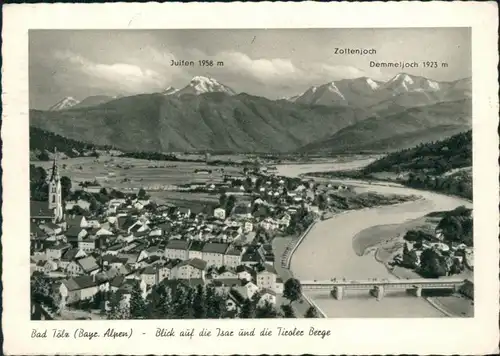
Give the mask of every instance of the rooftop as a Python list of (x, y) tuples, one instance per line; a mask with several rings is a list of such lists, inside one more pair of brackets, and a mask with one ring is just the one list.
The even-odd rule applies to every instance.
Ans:
[(48, 204), (47, 202), (39, 201), (30, 201), (30, 216), (33, 217), (45, 217), (52, 218), (54, 214), (52, 210), (48, 208)]
[(167, 245), (166, 248), (167, 249), (183, 250), (187, 250), (189, 248), (190, 244), (190, 242), (185, 240), (170, 240)]
[(225, 243), (208, 243), (204, 246), (202, 251), (205, 253), (217, 253), (224, 254), (228, 248), (229, 246), (229, 244)]
[(71, 278), (67, 280), (64, 280), (63, 283), (69, 291), (72, 291), (79, 290), (95, 286), (96, 285), (91, 276), (83, 275), (84, 276), (79, 276)]

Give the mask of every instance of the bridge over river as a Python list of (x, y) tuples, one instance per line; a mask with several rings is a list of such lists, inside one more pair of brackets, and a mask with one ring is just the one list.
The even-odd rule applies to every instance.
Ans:
[(379, 280), (375, 279), (369, 280), (339, 280), (335, 279), (327, 280), (301, 280), (302, 290), (327, 290), (331, 291), (332, 296), (339, 300), (343, 299), (344, 295), (347, 290), (369, 290), (371, 294), (380, 300), (384, 297), (385, 291), (392, 290), (413, 290), (416, 296), (420, 297), (423, 289), (451, 289), (457, 291), (467, 282), (463, 279), (456, 279), (449, 278), (445, 279), (403, 279), (391, 280), (385, 279)]

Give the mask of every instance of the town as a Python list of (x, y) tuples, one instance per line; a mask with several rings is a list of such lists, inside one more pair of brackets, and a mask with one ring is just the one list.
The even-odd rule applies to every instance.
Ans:
[[(48, 190), (46, 201), (31, 201), (31, 253), (32, 299), (37, 299), (32, 308), (41, 308), (47, 317), (79, 311), (86, 319), (96, 315), (89, 310), (100, 310), (99, 317), (118, 318), (173, 317), (275, 317), (285, 314), (293, 317), (293, 309), (283, 301), (285, 283), (275, 269), (275, 259), (271, 241), (280, 236), (299, 236), (314, 221), (321, 218), (329, 198), (324, 196), (327, 191), (348, 191), (348, 186), (320, 185), (311, 180), (277, 176), (272, 168), (254, 169), (243, 168), (240, 175), (225, 176), (223, 183), (192, 187), (197, 191), (203, 190), (220, 192), (218, 206), (200, 205), (198, 209), (153, 202), (143, 188), (134, 193), (102, 188), (93, 191), (87, 188), (87, 184), (80, 184), (81, 190), (71, 191), (67, 188), (69, 177), (60, 177), (57, 161), (55, 157), (50, 176), (39, 167), (40, 185), (31, 190)], [(214, 311), (200, 311), (198, 316), (189, 315), (190, 311), (174, 306), (179, 297), (179, 293), (193, 293), (193, 304), (217, 304)], [(310, 307), (309, 314), (315, 316), (314, 308)], [(171, 301), (172, 305), (167, 308), (165, 300)], [(166, 290), (173, 294), (166, 298)]]

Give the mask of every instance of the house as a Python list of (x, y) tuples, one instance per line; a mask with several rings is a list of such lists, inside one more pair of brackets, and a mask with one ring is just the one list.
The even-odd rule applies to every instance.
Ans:
[(256, 274), (254, 269), (244, 265), (240, 265), (236, 267), (236, 270), (237, 276), (240, 280), (244, 280), (250, 282), (255, 280), (256, 278)]
[(181, 262), (178, 260), (172, 260), (167, 262), (163, 264), (159, 264), (157, 268), (158, 268), (158, 283), (161, 283), (164, 279), (169, 279), (172, 273), (172, 271), (173, 267), (179, 263)]
[(138, 220), (128, 228), (127, 231), (128, 234), (133, 234), (145, 232), (149, 232), (150, 229), (147, 223), (148, 222), (140, 221), (142, 220)]
[(123, 265), (127, 263), (128, 259), (126, 258), (121, 258), (115, 255), (111, 254), (107, 254), (101, 257), (101, 263), (104, 267), (115, 268), (119, 268)]
[(30, 201), (30, 218), (31, 222), (40, 223), (48, 222), (53, 221), (55, 217), (54, 215), (54, 211), (48, 207), (48, 203), (43, 201)]
[(244, 253), (241, 258), (241, 264), (249, 267), (254, 266), (262, 262), (261, 256), (257, 250), (249, 248)]
[(205, 244), (205, 242), (201, 241), (193, 241), (189, 247), (188, 256), (189, 259), (196, 258), (203, 259), (203, 255), (202, 251)]
[(176, 279), (190, 279), (194, 278), (195, 279), (199, 278), (201, 279), (205, 278), (205, 274), (207, 266), (207, 262), (203, 260), (197, 258), (193, 258), (185, 261), (183, 261), (176, 265), (172, 270), (172, 276)]
[(216, 279), (237, 279), (237, 275), (234, 269), (230, 268), (225, 267), (227, 266), (223, 266), (218, 269)]
[(285, 227), (285, 228), (289, 226), (291, 220), (291, 216), (289, 214), (285, 213), (283, 213), (279, 218), (277, 222), (281, 227)]
[(157, 269), (153, 266), (147, 266), (140, 272), (140, 276), (141, 280), (145, 283), (147, 287), (150, 287), (158, 283), (158, 273)]
[(185, 207), (181, 207), (179, 208), (178, 209), (178, 214), (179, 216), (187, 218), (190, 217), (191, 213), (191, 209)]
[(125, 280), (125, 276), (123, 275), (118, 275), (111, 279), (110, 284), (110, 290), (114, 292), (115, 292), (121, 287)]
[(86, 230), (80, 227), (76, 226), (72, 226), (67, 229), (64, 233), (66, 237), (67, 242), (71, 244), (74, 247), (78, 247), (78, 242), (84, 238), (87, 234)]
[(49, 221), (40, 225), (40, 229), (49, 235), (56, 235), (61, 233), (62, 231), (62, 227), (50, 221)]
[(214, 209), (214, 217), (218, 219), (223, 220), (226, 218), (226, 214), (225, 209), (219, 207), (219, 208)]
[(117, 229), (124, 232), (128, 232), (130, 227), (131, 227), (135, 224), (137, 220), (133, 217), (129, 215), (126, 215), (122, 216), (118, 216), (116, 220), (115, 225), (116, 229)]
[(168, 259), (174, 259), (187, 260), (189, 257), (189, 253), (190, 241), (182, 240), (170, 240), (167, 245), (165, 249), (165, 257)]
[(60, 260), (65, 252), (72, 247), (70, 246), (72, 245), (58, 241), (53, 245), (47, 248), (46, 251), (46, 256), (48, 260)]
[(96, 274), (100, 268), (96, 260), (93, 256), (87, 256), (73, 261), (69, 263), (66, 269), (67, 273), (71, 275), (81, 275), (79, 274), (89, 275)]
[(35, 265), (35, 270), (36, 272), (45, 273), (45, 264), (46, 260), (38, 260)]
[(112, 236), (113, 234), (110, 230), (103, 227), (100, 227), (95, 233), (96, 236)]
[(59, 266), (62, 270), (66, 270), (67, 266), (73, 261), (80, 258), (86, 257), (87, 255), (84, 251), (78, 248), (71, 248), (66, 251), (62, 257), (59, 262)]
[(253, 231), (253, 223), (249, 221), (245, 221), (243, 225), (243, 231), (244, 233), (248, 233)]
[(30, 237), (34, 238), (38, 238), (43, 237), (47, 235), (36, 223), (32, 222), (30, 224)]
[(223, 264), (228, 267), (236, 268), (237, 266), (241, 264), (241, 262), (242, 250), (232, 245), (225, 251)]
[(241, 295), (241, 293), (235, 289), (231, 289), (228, 294), (228, 296), (226, 300), (226, 309), (230, 312), (238, 312), (241, 307), (245, 302), (245, 297)]
[(67, 280), (63, 280), (59, 288), (59, 292), (61, 297), (61, 304), (66, 305), (83, 300), (89, 299), (93, 297), (98, 291), (98, 287), (91, 276), (84, 275), (84, 276), (73, 277)]
[[(252, 204), (255, 205), (259, 205), (266, 204), (266, 203), (263, 199), (259, 198), (258, 198), (254, 200)], [(265, 190), (260, 190), (262, 191), (266, 190), (264, 189), (266, 188), (260, 188)]]
[(307, 189), (305, 185), (303, 184), (298, 185), (300, 186), (296, 186), (298, 187), (294, 189), (294, 192), (298, 193), (302, 192)]
[(90, 227), (85, 217), (81, 215), (76, 215), (71, 217), (67, 220), (67, 224), (68, 228), (75, 227), (83, 228), (87, 228)]
[(244, 297), (250, 300), (254, 297), (255, 294), (259, 291), (259, 287), (253, 283), (252, 282), (248, 282), (243, 285), (244, 286), (235, 287), (234, 289), (238, 291)]
[(98, 237), (94, 235), (90, 236), (91, 235), (87, 235), (82, 238), (82, 239), (78, 241), (78, 248), (86, 252), (90, 252), (96, 249), (96, 241)]
[(45, 273), (49, 273), (57, 270), (58, 268), (58, 261), (52, 260), (47, 260), (43, 266), (43, 272)]
[(270, 303), (271, 305), (275, 305), (276, 303), (276, 292), (272, 290), (268, 289), (262, 289), (260, 293), (260, 298), (257, 304), (258, 306), (262, 306), (266, 304), (266, 303)]
[(279, 226), (277, 222), (273, 219), (268, 217), (261, 221), (259, 224), (264, 230), (274, 230), (278, 228)]
[(154, 256), (160, 257), (164, 256), (164, 251), (160, 248), (157, 246), (152, 246), (150, 247), (142, 250), (139, 254), (137, 261), (140, 262)]
[(236, 217), (245, 218), (250, 218), (251, 216), (251, 210), (249, 206), (244, 204), (240, 204), (234, 207), (233, 213)]
[(132, 292), (134, 288), (134, 287), (138, 286), (141, 292), (142, 297), (145, 298), (147, 295), (147, 286), (143, 280), (134, 278), (132, 279), (125, 279), (117, 291), (117, 293), (121, 294), (123, 297), (124, 304), (128, 306), (130, 301)]
[(262, 270), (257, 272), (256, 283), (258, 287), (262, 289), (265, 288), (273, 290), (275, 290), (276, 286), (276, 282), (277, 274), (273, 266), (269, 265), (270, 264), (265, 264)]
[(207, 263), (208, 266), (213, 266), (220, 267), (224, 265), (224, 256), (230, 244), (224, 243), (213, 243), (209, 242), (204, 245), (202, 251), (203, 258)]

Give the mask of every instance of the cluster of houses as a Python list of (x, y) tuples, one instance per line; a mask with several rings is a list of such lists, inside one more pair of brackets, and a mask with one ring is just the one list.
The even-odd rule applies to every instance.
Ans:
[[(59, 211), (60, 191), (58, 176), (52, 175), (50, 186), (52, 203), (40, 202), (31, 202), (31, 271), (53, 278), (55, 291), (60, 296), (61, 307), (91, 298), (100, 291), (117, 291), (123, 295), (126, 303), (134, 286), (138, 283), (145, 297), (155, 285), (176, 281), (189, 285), (210, 284), (227, 297), (228, 309), (236, 308), (246, 299), (251, 299), (258, 293), (260, 300), (276, 304), (276, 297), (283, 292), (283, 283), (274, 269), (274, 255), (269, 241), (256, 241), (260, 232), (284, 232), (299, 209), (305, 209), (313, 213), (319, 213), (318, 207), (314, 205), (314, 198), (318, 193), (318, 187), (307, 181), (296, 181), (292, 190), (287, 178), (271, 175), (247, 176), (242, 180), (240, 176), (226, 178), (232, 188), (224, 192), (228, 200), (233, 194), (235, 202), (234, 207), (220, 206), (180, 207), (168, 205), (159, 206), (148, 201), (135, 198), (111, 199), (100, 213), (89, 211), (88, 216), (67, 214), (54, 216), (54, 211)], [(65, 209), (70, 210), (76, 205), (85, 210), (91, 210), (87, 201), (81, 200), (66, 202)]]
[[(421, 256), (424, 251), (429, 250), (433, 250), (439, 255), (443, 257), (448, 271), (451, 269), (454, 264), (465, 266), (472, 270), (474, 266), (474, 260), (473, 247), (465, 245), (464, 243), (451, 242), (445, 242), (443, 234), (440, 229), (436, 229), (433, 241), (418, 241), (420, 242), (406, 241), (405, 244), (408, 252), (412, 252), (416, 258), (415, 267), (421, 266)], [(394, 257), (394, 262), (401, 263), (403, 256), (399, 254)]]

